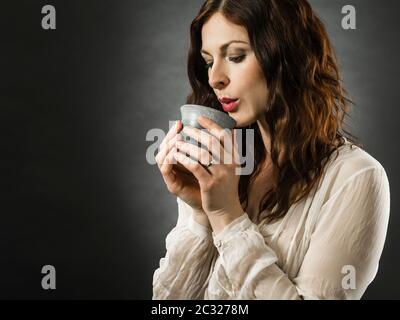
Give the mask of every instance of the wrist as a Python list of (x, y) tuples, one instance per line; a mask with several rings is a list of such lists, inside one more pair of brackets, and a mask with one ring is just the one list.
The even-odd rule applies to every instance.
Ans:
[(209, 219), (205, 213), (200, 211), (193, 211), (193, 220), (197, 223), (207, 228), (212, 229), (211, 226)]
[(192, 208), (193, 214), (194, 215), (199, 216), (206, 215), (205, 211), (202, 209), (196, 209)]
[(209, 222), (212, 228), (214, 234), (216, 235), (223, 231), (224, 228), (230, 224), (235, 220), (245, 214), (240, 205), (240, 208), (233, 209), (229, 212), (225, 212), (217, 214), (209, 215), (208, 216)]

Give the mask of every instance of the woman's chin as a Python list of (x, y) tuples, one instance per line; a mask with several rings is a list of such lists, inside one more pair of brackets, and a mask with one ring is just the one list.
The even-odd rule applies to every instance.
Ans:
[(234, 128), (249, 128), (247, 127), (255, 122), (255, 120), (251, 119), (244, 119), (235, 115), (236, 114), (230, 114), (230, 118), (231, 116), (236, 122), (236, 127)]

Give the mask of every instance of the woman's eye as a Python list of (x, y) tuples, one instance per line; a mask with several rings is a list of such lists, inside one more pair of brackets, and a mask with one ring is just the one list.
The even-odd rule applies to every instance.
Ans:
[[(237, 63), (238, 63), (244, 60), (245, 56), (246, 55), (240, 55), (242, 56), (233, 57), (229, 57), (229, 61), (231, 61)], [(213, 63), (211, 61), (210, 63), (206, 63), (205, 66), (205, 67), (207, 70), (212, 67)]]
[(212, 67), (212, 63), (207, 63), (206, 62), (205, 67), (207, 70)]
[(234, 62), (237, 63), (238, 63), (244, 60), (245, 56), (246, 55), (243, 55), (235, 57), (230, 57), (229, 60)]

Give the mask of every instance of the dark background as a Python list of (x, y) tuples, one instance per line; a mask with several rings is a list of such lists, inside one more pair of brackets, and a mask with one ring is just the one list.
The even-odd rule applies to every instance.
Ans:
[[(178, 119), (180, 106), (189, 92), (186, 68), (189, 25), (201, 6), (201, 0), (135, 1), (53, 1), (17, 1), (2, 1), (0, 13), (0, 157), (0, 298), (150, 299), (152, 294), (152, 275), (165, 251), (165, 236), (176, 223), (177, 213), (176, 199), (168, 193), (157, 167), (146, 162), (146, 149), (154, 142), (146, 141), (146, 133), (153, 128), (168, 129), (169, 122)], [(400, 171), (395, 164), (399, 154), (397, 136), (400, 66), (398, 60), (400, 23), (398, 17), (400, 3), (394, 0), (378, 1), (335, 1), (313, 0), (311, 4), (325, 23), (337, 52), (346, 88), (356, 103), (349, 126), (364, 144), (366, 150), (385, 167), (391, 186), (391, 215), (386, 243), (377, 277), (363, 296), (367, 299), (400, 298), (399, 269), (398, 199)], [(57, 289), (45, 291), (41, 287), (41, 267), (47, 264), (54, 265), (57, 272)], [(347, 4), (355, 5), (357, 12), (357, 30), (341, 29), (341, 8)], [(56, 7), (57, 30), (43, 30), (41, 9), (46, 3)]]

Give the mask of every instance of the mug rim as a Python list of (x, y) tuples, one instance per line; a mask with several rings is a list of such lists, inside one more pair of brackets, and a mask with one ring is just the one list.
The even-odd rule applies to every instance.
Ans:
[(185, 104), (181, 106), (181, 110), (182, 120), (183, 120), (185, 114), (191, 110), (197, 111), (198, 114), (212, 115), (222, 122), (226, 124), (227, 128), (228, 127), (232, 126), (233, 129), (236, 125), (236, 121), (231, 117), (228, 114), (216, 109), (209, 107), (201, 105), (193, 104)]

